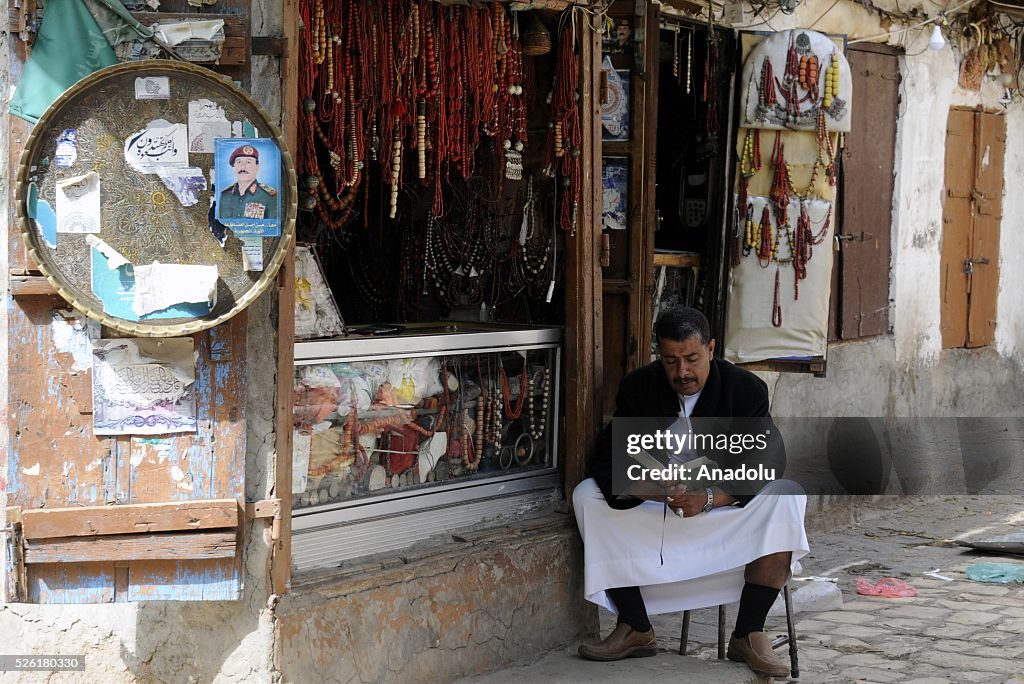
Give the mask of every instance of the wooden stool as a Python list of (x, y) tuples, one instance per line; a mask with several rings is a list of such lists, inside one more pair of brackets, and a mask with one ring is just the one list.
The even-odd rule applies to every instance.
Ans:
[[(799, 668), (796, 636), (793, 616), (791, 595), (789, 585), (785, 584), (782, 591), (786, 610), (787, 626), (787, 634), (774, 639), (771, 643), (773, 650), (788, 643), (791, 666), (791, 676), (794, 680), (799, 677)], [(724, 604), (718, 606), (718, 659), (723, 660), (726, 656), (726, 608)], [(680, 642), (679, 655), (685, 655), (688, 642), (690, 619), (690, 610), (683, 612), (683, 618)]]

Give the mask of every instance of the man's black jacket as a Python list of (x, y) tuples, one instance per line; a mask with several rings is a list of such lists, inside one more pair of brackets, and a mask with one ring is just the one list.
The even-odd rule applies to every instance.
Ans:
[[(766, 384), (752, 373), (723, 360), (712, 359), (709, 375), (691, 415), (692, 418), (741, 417), (764, 417), (772, 429), (768, 448), (758, 462), (775, 469), (780, 478), (786, 466), (785, 452), (781, 436), (770, 422), (768, 393)], [(675, 418), (680, 410), (679, 396), (670, 385), (660, 360), (626, 374), (619, 386), (614, 417), (628, 417)], [(610, 422), (603, 431), (594, 454), (587, 463), (587, 475), (595, 479), (610, 506), (617, 509), (627, 509), (640, 505), (641, 499), (616, 497), (612, 492), (612, 427)], [(706, 454), (725, 467), (735, 465), (727, 455)], [(743, 505), (754, 496), (749, 494), (732, 494)], [(730, 487), (723, 485), (722, 489), (728, 493)]]

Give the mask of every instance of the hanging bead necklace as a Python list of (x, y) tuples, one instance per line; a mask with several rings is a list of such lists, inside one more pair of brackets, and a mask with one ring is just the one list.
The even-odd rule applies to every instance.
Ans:
[(800, 56), (799, 65), (799, 83), (802, 88), (807, 91), (807, 97), (812, 104), (817, 102), (819, 97), (819, 64), (818, 57), (813, 54), (805, 55)]
[[(575, 53), (575, 35), (570, 21), (562, 30), (551, 105), (556, 134), (553, 138), (554, 149), (551, 157), (559, 159), (558, 170), (560, 174), (561, 194), (561, 206), (559, 224), (562, 229), (575, 233), (577, 222), (580, 180), (580, 163), (582, 136), (580, 124), (578, 72)], [(561, 128), (560, 146), (565, 152), (557, 156), (558, 139), (557, 132)]]
[(705, 130), (709, 137), (717, 137), (720, 128), (719, 115), (718, 74), (718, 47), (717, 36), (713, 30), (709, 30), (707, 42), (707, 54), (705, 62), (704, 87), (704, 101), (706, 105)]
[(792, 187), (788, 167), (785, 160), (784, 151), (784, 144), (781, 138), (781, 133), (776, 131), (773, 153), (774, 167), (774, 174), (769, 197), (773, 206), (777, 225), (788, 225), (788, 207), (792, 193)]
[(778, 267), (777, 267), (774, 284), (774, 290), (772, 310), (772, 325), (775, 327), (781, 327), (783, 322), (781, 305), (780, 300), (780, 276)]
[(520, 388), (515, 408), (511, 403), (511, 391), (509, 385), (507, 373), (502, 365), (500, 371), (501, 379), (501, 384), (504, 396), (504, 405), (505, 411), (509, 418), (514, 420), (519, 418), (526, 401), (528, 377), (527, 364), (524, 362), (523, 370), (520, 379)]
[(759, 108), (763, 113), (767, 113), (770, 109), (774, 108), (777, 102), (777, 97), (775, 89), (775, 80), (773, 72), (773, 67), (769, 57), (766, 57), (762, 62), (759, 86)]
[(835, 186), (836, 182), (836, 154), (832, 143), (831, 136), (828, 131), (824, 108), (818, 107), (815, 134), (817, 142), (818, 158), (818, 162), (825, 167), (826, 178), (830, 186)]
[(510, 180), (523, 180), (523, 152), (526, 139), (526, 112), (523, 83), (523, 58), (519, 33), (518, 13), (514, 13), (509, 36), (509, 48), (504, 61), (506, 65), (505, 96), (506, 103), (504, 110), (508, 113), (502, 130), (506, 137), (503, 144), (505, 152), (505, 177)]
[(550, 368), (545, 367), (542, 384), (540, 388), (542, 397), (541, 412), (535, 419), (534, 405), (533, 378), (530, 379), (530, 386), (528, 391), (527, 408), (527, 430), (534, 440), (539, 440), (543, 437), (548, 420), (550, 401)]
[(761, 169), (760, 137), (759, 129), (748, 129), (745, 135), (742, 152), (739, 164), (740, 168), (740, 183), (737, 202), (738, 212), (738, 220), (745, 221), (749, 218), (747, 213), (748, 203), (748, 191), (750, 179)]
[(777, 238), (773, 233), (769, 208), (766, 204), (762, 211), (761, 219), (759, 223), (756, 239), (752, 242), (751, 247), (756, 253), (759, 263), (762, 268), (767, 268), (771, 261), (775, 258), (777, 250)]

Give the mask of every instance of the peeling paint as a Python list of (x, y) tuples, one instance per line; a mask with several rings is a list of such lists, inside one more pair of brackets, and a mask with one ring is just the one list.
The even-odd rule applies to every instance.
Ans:
[(29, 476), (35, 476), (39, 475), (40, 471), (40, 463), (36, 461), (35, 465), (28, 468), (23, 468), (22, 471), (23, 474)]
[(140, 438), (137, 442), (150, 446), (157, 454), (157, 463), (162, 464), (167, 460), (171, 453), (173, 446), (173, 440), (166, 438)]

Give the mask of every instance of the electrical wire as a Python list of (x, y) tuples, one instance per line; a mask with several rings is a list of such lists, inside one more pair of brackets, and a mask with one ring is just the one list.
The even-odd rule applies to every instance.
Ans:
[(839, 2), (839, 0), (834, 0), (831, 6), (827, 9), (812, 23), (806, 28), (812, 29), (827, 15), (832, 11)]
[(932, 23), (943, 20), (945, 14), (954, 12), (970, 5), (976, 4), (979, 0), (966, 0), (955, 7), (941, 11), (939, 16), (929, 18), (909, 26), (872, 36), (853, 38), (847, 41), (848, 45), (864, 42), (872, 42), (911, 30)]
[(776, 17), (781, 10), (781, 7), (777, 7), (770, 17), (765, 18), (761, 16), (761, 12), (765, 9), (766, 5), (762, 5), (755, 10), (755, 16), (759, 17), (762, 21), (748, 25), (734, 26), (730, 27), (737, 30), (742, 30), (766, 26), (773, 31), (778, 31), (771, 25), (770, 21)]

